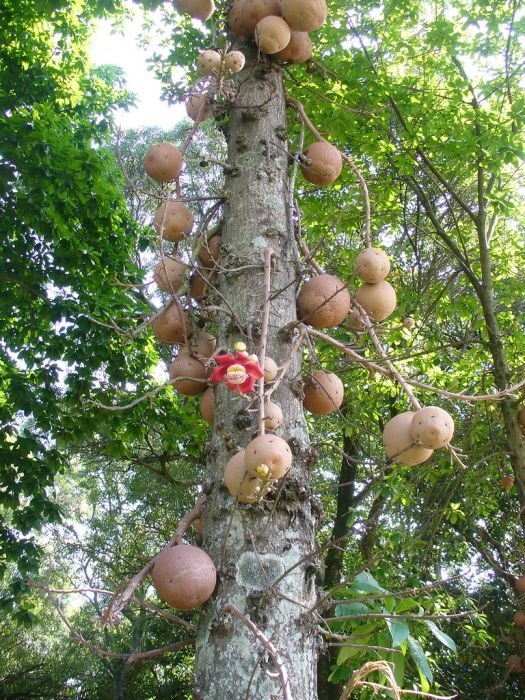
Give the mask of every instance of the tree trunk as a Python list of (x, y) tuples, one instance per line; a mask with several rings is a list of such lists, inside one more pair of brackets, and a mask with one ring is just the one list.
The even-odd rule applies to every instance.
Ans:
[[(215, 405), (215, 424), (209, 452), (211, 482), (205, 516), (204, 547), (218, 567), (218, 584), (213, 600), (204, 610), (198, 634), (195, 685), (195, 697), (207, 700), (291, 698), (309, 700), (316, 698), (317, 637), (315, 620), (309, 610), (316, 601), (315, 577), (316, 563), (313, 557), (316, 514), (309, 484), (308, 464), (311, 459), (300, 394), (296, 388), (300, 370), (300, 353), (295, 354), (285, 378), (271, 398), (283, 409), (284, 421), (277, 434), (287, 440), (295, 459), (287, 476), (261, 504), (237, 504), (222, 484), (223, 471), (228, 459), (257, 435), (257, 402), (252, 394), (244, 398), (219, 385)], [(288, 206), (288, 165), (285, 106), (280, 68), (251, 60), (240, 76), (238, 94), (229, 112), (228, 163), (231, 169), (226, 173), (224, 222), (222, 232), (220, 289), (223, 299), (218, 302), (234, 313), (219, 313), (219, 348), (230, 351), (236, 341), (245, 341), (249, 353), (258, 352), (263, 301), (263, 261), (265, 249), (273, 248), (270, 314), (267, 353), (280, 367), (289, 357), (295, 334), (283, 329), (296, 320), (297, 261)], [(264, 637), (257, 639), (245, 623), (224, 610), (231, 603), (255, 624)], [(271, 641), (287, 672), (290, 685), (285, 689), (275, 661), (264, 639)]]

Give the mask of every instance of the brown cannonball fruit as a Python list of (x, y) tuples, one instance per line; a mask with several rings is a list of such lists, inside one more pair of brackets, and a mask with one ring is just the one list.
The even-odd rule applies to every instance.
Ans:
[(197, 123), (200, 123), (204, 121), (212, 115), (212, 106), (207, 93), (192, 94), (186, 101), (185, 106), (188, 117)]
[(523, 661), (523, 657), (515, 655), (511, 655), (507, 658), (506, 665), (507, 668), (510, 673), (519, 673), (523, 672), (524, 668)]
[(179, 149), (174, 144), (164, 142), (156, 144), (149, 149), (144, 157), (144, 170), (151, 178), (159, 182), (169, 182), (177, 178), (182, 170), (183, 158)]
[(519, 425), (523, 428), (525, 428), (525, 408), (521, 408), (518, 412), (518, 421)]
[(414, 414), (413, 410), (399, 414), (386, 423), (383, 433), (383, 443), (385, 451), (388, 457), (398, 464), (405, 466), (413, 466), (422, 463), (431, 457), (433, 450), (420, 446), (415, 445), (410, 433), (411, 424)]
[(307, 281), (300, 290), (297, 301), (299, 318), (316, 328), (328, 328), (337, 326), (341, 323), (349, 311), (351, 302), (349, 293), (343, 282), (334, 275), (322, 274), (314, 277)]
[(517, 593), (521, 594), (525, 593), (525, 575), (522, 575), (517, 578), (514, 584), (514, 587)]
[(313, 31), (321, 27), (326, 21), (328, 10), (325, 0), (281, 0), (281, 10), (283, 16), (291, 28), (301, 31)]
[(287, 46), (283, 49), (273, 54), (273, 57), (279, 61), (297, 64), (303, 63), (309, 60), (312, 54), (312, 42), (308, 32), (304, 32), (292, 30), (290, 40)]
[(202, 417), (208, 424), (213, 425), (214, 421), (214, 402), (215, 398), (214, 389), (211, 387), (207, 387), (204, 392), (201, 396), (200, 403), (200, 412)]
[(151, 574), (153, 584), (159, 597), (170, 606), (178, 610), (188, 610), (201, 605), (207, 601), (212, 594), (216, 584), (216, 570), (212, 560), (202, 549), (191, 545), (179, 545), (163, 550), (156, 558)]
[(241, 51), (235, 50), (227, 53), (224, 60), (224, 64), (227, 71), (231, 73), (236, 73), (240, 72), (243, 68), (245, 64), (245, 56)]
[(195, 339), (194, 347), (197, 354), (203, 357), (208, 358), (214, 353), (216, 346), (216, 337), (204, 330), (200, 330)]
[(152, 331), (154, 335), (159, 341), (167, 344), (184, 343), (186, 338), (190, 336), (191, 332), (191, 323), (186, 312), (182, 309), (178, 303), (173, 303), (160, 314), (152, 323)]
[(517, 610), (519, 611), (516, 611), (513, 617), (513, 621), (516, 627), (520, 629), (525, 629), (525, 611), (521, 610)]
[(255, 40), (261, 52), (272, 55), (285, 48), (290, 41), (291, 33), (289, 26), (281, 17), (270, 15), (261, 19), (257, 24), (255, 28)]
[(378, 248), (372, 247), (368, 247), (357, 256), (354, 266), (354, 271), (357, 276), (365, 282), (373, 284), (382, 281), (387, 277), (390, 271), (390, 260), (384, 251)]
[(194, 271), (190, 277), (189, 288), (190, 295), (194, 300), (199, 301), (203, 300), (208, 295), (210, 284), (214, 283), (217, 277), (217, 272), (197, 265)]
[(370, 318), (376, 321), (382, 321), (392, 314), (396, 307), (397, 303), (397, 297), (394, 288), (385, 280), (375, 284), (362, 283), (355, 294), (355, 299), (364, 309)]
[(276, 362), (270, 357), (265, 357), (263, 370), (264, 372), (264, 381), (269, 382), (273, 381), (277, 375), (278, 369)]
[(228, 16), (230, 26), (235, 37), (242, 41), (253, 39), (256, 25), (263, 18), (270, 15), (275, 16), (281, 16), (281, 11), (280, 0), (237, 0), (232, 7)]
[[(287, 442), (283, 439), (275, 435), (270, 435), (266, 434), (257, 437), (248, 444), (245, 450), (245, 462), (246, 468), (251, 476), (264, 476), (270, 479), (278, 479), (284, 476), (292, 464), (292, 454)], [(267, 474), (262, 474), (259, 469), (264, 464), (269, 470)]]
[(211, 49), (200, 52), (197, 62), (197, 69), (202, 75), (206, 76), (214, 74), (216, 75), (220, 72), (221, 56), (219, 52)]
[(228, 462), (225, 468), (224, 475), (224, 483), (231, 496), (238, 499), (240, 503), (252, 503), (260, 499), (263, 494), (262, 482), (259, 478), (249, 475), (245, 465), (245, 450), (241, 450), (232, 457)]
[(427, 406), (417, 411), (414, 416), (410, 431), (412, 439), (428, 449), (439, 449), (446, 446), (453, 437), (454, 429), (454, 421), (448, 412), (436, 406)]
[(215, 10), (214, 0), (174, 0), (174, 4), (179, 11), (185, 12), (194, 18), (204, 21), (210, 18)]
[(303, 386), (304, 394), (304, 399), (303, 404), (305, 409), (316, 415), (327, 415), (333, 413), (341, 406), (344, 395), (344, 387), (342, 382), (336, 374), (320, 370), (315, 370), (310, 376), (306, 378)]
[(179, 260), (165, 255), (159, 262), (154, 269), (153, 278), (159, 289), (169, 293), (174, 293), (178, 291), (184, 282), (189, 266)]
[(220, 257), (220, 252), (221, 238), (220, 234), (216, 234), (208, 239), (203, 240), (199, 250), (198, 256), (200, 260), (205, 268), (212, 269), (219, 263)]
[(269, 431), (273, 431), (277, 430), (280, 426), (282, 422), (283, 418), (283, 414), (282, 410), (280, 406), (270, 401), (265, 401), (264, 406), (264, 423), (265, 429)]
[(513, 476), (506, 474), (501, 477), (500, 482), (500, 486), (507, 492), (511, 490), (514, 485), (514, 480)]
[(403, 320), (403, 324), (404, 328), (409, 329), (409, 330), (413, 328), (415, 324), (415, 320), (411, 317), (407, 317)]
[(206, 388), (206, 381), (192, 381), (195, 380), (205, 380), (207, 376), (208, 372), (206, 368), (201, 361), (191, 355), (189, 352), (181, 351), (169, 366), (169, 379), (173, 380), (179, 377), (191, 377), (188, 379), (183, 379), (173, 383), (173, 387), (178, 393), (189, 396), (196, 395), (204, 392)]
[(162, 239), (171, 242), (178, 242), (191, 233), (194, 223), (194, 218), (190, 209), (180, 202), (174, 201), (167, 201), (158, 208), (154, 216), (153, 222), (153, 226), (158, 233), (161, 234)]
[(364, 329), (366, 326), (365, 322), (364, 322), (360, 312), (358, 309), (354, 308), (351, 311), (348, 317), (349, 324), (353, 329), (360, 330)]
[(321, 185), (325, 185), (333, 183), (341, 173), (343, 162), (340, 151), (334, 146), (326, 141), (319, 141), (309, 145), (303, 154), (307, 160), (301, 166), (301, 171), (305, 179), (314, 184)]

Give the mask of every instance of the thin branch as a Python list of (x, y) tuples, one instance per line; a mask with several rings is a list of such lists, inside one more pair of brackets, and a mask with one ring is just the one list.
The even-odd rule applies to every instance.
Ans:
[(287, 669), (277, 650), (273, 644), (255, 624), (233, 604), (229, 603), (224, 608), (224, 612), (228, 612), (237, 617), (251, 631), (255, 638), (260, 641), (270, 656), (277, 669), (280, 681), (283, 691), (283, 696), (284, 700), (293, 700), (290, 687)]

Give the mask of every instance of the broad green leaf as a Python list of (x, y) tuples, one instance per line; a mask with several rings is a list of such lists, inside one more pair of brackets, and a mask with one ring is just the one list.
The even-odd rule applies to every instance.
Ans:
[(385, 621), (389, 629), (392, 640), (392, 645), (394, 648), (399, 647), (402, 643), (408, 639), (410, 632), (408, 625), (404, 620), (392, 619), (386, 618)]
[(419, 602), (412, 598), (405, 598), (398, 603), (394, 610), (395, 613), (399, 614), (408, 610), (417, 609), (423, 610), (421, 609)]
[(438, 628), (434, 621), (430, 620), (422, 620), (428, 627), (432, 633), (443, 645), (447, 647), (454, 652), (457, 653), (457, 649), (456, 644), (452, 638)]
[(370, 608), (365, 604), (361, 602), (357, 601), (353, 603), (351, 602), (337, 605), (335, 609), (335, 615), (337, 616), (360, 615), (367, 614), (371, 612)]
[(365, 572), (361, 572), (356, 576), (352, 582), (352, 588), (357, 591), (365, 593), (387, 593), (386, 589), (382, 588), (379, 584), (371, 574)]
[[(340, 665), (344, 664), (347, 660), (363, 655), (366, 651), (366, 649), (353, 646), (346, 646), (341, 648), (338, 654), (336, 664)], [(368, 642), (368, 638), (363, 640), (362, 640), (364, 645)]]
[(416, 665), (420, 671), (431, 684), (433, 681), (433, 675), (424, 651), (418, 640), (409, 635), (407, 638), (411, 655)]

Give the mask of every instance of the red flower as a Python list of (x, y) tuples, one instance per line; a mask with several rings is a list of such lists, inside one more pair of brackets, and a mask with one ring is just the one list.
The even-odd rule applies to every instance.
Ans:
[(257, 359), (253, 359), (254, 356), (249, 356), (247, 352), (241, 351), (237, 351), (235, 355), (229, 354), (217, 355), (214, 358), (218, 365), (213, 371), (210, 377), (210, 381), (215, 382), (219, 382), (223, 381), (228, 389), (244, 394), (248, 393), (253, 391), (257, 380), (263, 377), (264, 373), (259, 364)]

